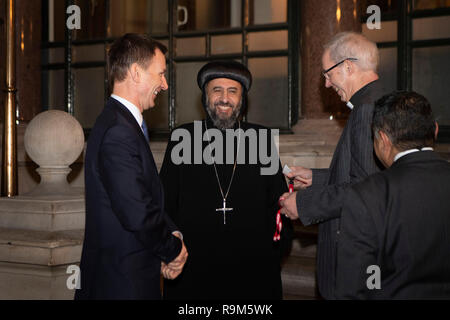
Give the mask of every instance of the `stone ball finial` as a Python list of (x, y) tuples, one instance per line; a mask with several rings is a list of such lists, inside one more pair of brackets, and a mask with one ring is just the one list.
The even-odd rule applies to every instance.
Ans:
[(71, 170), (69, 167), (80, 155), (84, 147), (84, 135), (82, 127), (77, 120), (66, 112), (55, 110), (51, 110), (38, 114), (28, 125), (24, 137), (25, 149), (30, 158), (40, 166), (37, 170), (41, 177), (41, 183), (27, 195), (34, 196), (68, 195), (74, 193), (67, 181), (67, 175)]
[(84, 135), (82, 127), (77, 120), (66, 112), (55, 110), (50, 110), (39, 114), (31, 121), (27, 127), (24, 138), (25, 147), (26, 151), (32, 160), (37, 163), (40, 167), (69, 166), (78, 158), (82, 151), (84, 146)]

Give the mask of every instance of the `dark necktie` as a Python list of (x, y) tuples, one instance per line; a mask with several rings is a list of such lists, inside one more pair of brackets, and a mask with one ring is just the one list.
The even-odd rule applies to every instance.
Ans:
[(147, 126), (145, 121), (144, 119), (141, 126), (145, 137), (146, 137), (147, 141), (149, 141), (149, 135)]

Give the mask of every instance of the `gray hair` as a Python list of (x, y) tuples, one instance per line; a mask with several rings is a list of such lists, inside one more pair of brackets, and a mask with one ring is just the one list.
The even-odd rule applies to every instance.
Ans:
[(325, 51), (329, 49), (330, 58), (336, 63), (348, 58), (357, 58), (358, 60), (354, 62), (364, 71), (370, 70), (376, 72), (379, 61), (379, 54), (378, 49), (375, 43), (367, 39), (366, 37), (359, 33), (351, 32), (342, 32), (335, 35), (324, 47)]

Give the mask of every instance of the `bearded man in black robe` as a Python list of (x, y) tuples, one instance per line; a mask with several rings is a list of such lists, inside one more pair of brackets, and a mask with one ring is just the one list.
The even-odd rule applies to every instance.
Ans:
[(288, 219), (282, 217), (281, 240), (276, 242), (277, 213), (279, 209), (278, 199), (287, 189), (286, 181), (282, 174), (280, 162), (274, 141), (274, 132), (262, 126), (245, 122), (241, 120), (247, 106), (247, 93), (251, 86), (252, 78), (248, 69), (242, 64), (232, 61), (217, 61), (206, 64), (198, 73), (197, 82), (203, 94), (202, 100), (207, 116), (205, 120), (183, 125), (173, 130), (169, 141), (160, 175), (164, 187), (166, 210), (183, 234), (185, 243), (190, 255), (183, 272), (177, 279), (164, 282), (164, 298), (169, 299), (193, 300), (198, 299), (282, 299), (281, 269), (280, 265), (283, 254), (289, 247), (292, 234), (292, 225)]

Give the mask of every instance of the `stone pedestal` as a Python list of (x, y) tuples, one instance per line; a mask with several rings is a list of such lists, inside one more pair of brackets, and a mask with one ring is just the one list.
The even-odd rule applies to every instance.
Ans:
[(66, 266), (60, 266), (54, 267), (12, 263), (6, 263), (0, 262), (0, 299), (5, 300), (72, 300), (75, 292), (67, 289), (65, 284), (67, 279)]
[[(27, 126), (25, 123), (20, 123), (17, 127), (17, 145), (18, 167), (18, 183), (19, 195), (24, 195), (30, 193), (40, 183), (40, 176), (37, 172), (38, 165), (32, 161), (25, 151), (24, 140), (24, 136)], [(84, 153), (82, 153), (78, 159), (70, 166), (72, 170), (67, 177), (69, 184), (74, 187), (84, 188), (84, 169), (83, 165), (84, 159)], [(1, 141), (3, 129), (3, 124), (0, 122), (0, 141)], [(0, 167), (2, 164), (2, 160), (0, 157)], [(0, 179), (2, 174), (0, 169)], [(0, 144), (0, 152), (2, 147)]]
[(84, 229), (85, 219), (85, 206), (84, 195), (80, 192), (80, 196), (66, 197), (61, 197), (58, 199), (49, 200), (41, 199), (34, 199), (30, 197), (0, 198), (0, 228), (29, 230), (47, 232), (58, 232)]
[(4, 198), (0, 198), (0, 299), (73, 299), (74, 291), (67, 288), (66, 283), (69, 276), (66, 272), (68, 265), (78, 264), (80, 260), (84, 233), (85, 208), (84, 195), (56, 200), (38, 200), (26, 197)]
[(41, 177), (39, 185), (29, 192), (21, 196), (10, 198), (0, 198), (0, 299), (73, 299), (74, 291), (68, 288), (67, 283), (72, 273), (67, 274), (68, 267), (80, 263), (85, 221), (84, 188), (75, 188), (67, 182), (67, 175), (72, 170), (68, 167), (79, 158), (84, 146), (84, 136), (81, 126), (72, 116), (60, 111), (47, 111), (36, 116), (29, 124), (24, 136), (24, 143), (27, 154), (39, 167), (37, 171)]

